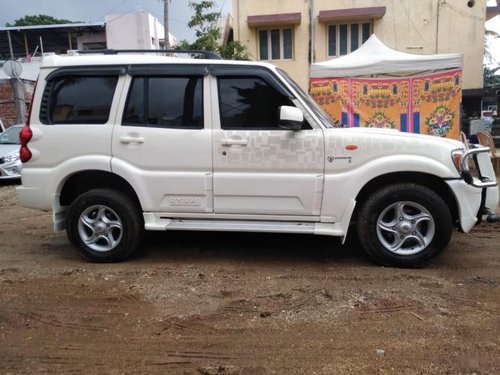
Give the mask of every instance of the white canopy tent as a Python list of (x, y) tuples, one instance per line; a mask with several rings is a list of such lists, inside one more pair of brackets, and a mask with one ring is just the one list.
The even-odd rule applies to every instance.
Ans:
[(383, 44), (373, 33), (370, 38), (358, 49), (348, 55), (318, 63), (313, 63), (311, 69), (311, 78), (344, 77), (364, 76), (378, 74), (390, 74), (406, 72), (418, 72), (456, 68), (461, 68), (463, 65), (463, 57), (461, 53), (445, 54), (420, 55), (401, 52), (390, 48)]

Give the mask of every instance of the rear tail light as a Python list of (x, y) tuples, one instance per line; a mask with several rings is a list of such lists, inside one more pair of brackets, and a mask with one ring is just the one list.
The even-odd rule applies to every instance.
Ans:
[(20, 160), (24, 163), (29, 161), (32, 157), (32, 153), (28, 147), (28, 142), (32, 139), (33, 133), (30, 127), (31, 111), (32, 113), (33, 104), (36, 88), (38, 81), (36, 81), (33, 92), (27, 117), (25, 126), (22, 129), (19, 135), (21, 145), (20, 146)]
[(20, 149), (20, 160), (24, 163), (30, 160), (32, 156), (32, 154), (27, 145), (28, 143), (31, 139), (33, 134), (32, 131), (29, 126), (28, 122), (22, 129), (19, 136), (21, 144)]

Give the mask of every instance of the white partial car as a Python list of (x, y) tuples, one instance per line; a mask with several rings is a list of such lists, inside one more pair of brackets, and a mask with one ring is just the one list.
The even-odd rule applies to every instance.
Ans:
[[(380, 264), (407, 267), (422, 266), (446, 249), (454, 228), (468, 233), (485, 211), (497, 209), (498, 190), (487, 148), (468, 149), (459, 141), (385, 130), (358, 128), (348, 129), (334, 128), (323, 111), (286, 73), (273, 65), (259, 62), (190, 59), (140, 55), (91, 55), (69, 57), (55, 56), (44, 57), (32, 103), (30, 119), (21, 132), (22, 184), (17, 190), (20, 203), (27, 207), (53, 211), (55, 230), (66, 229), (69, 238), (84, 258), (93, 261), (121, 261), (139, 249), (143, 230), (233, 231), (317, 234), (346, 238), (348, 231), (356, 231), (366, 252)], [(475, 176), (468, 168), (474, 163)]]
[(22, 128), (22, 125), (15, 125), (6, 129), (4, 132), (0, 133), (0, 180), (11, 179), (19, 179), (21, 175), (22, 164), (20, 160), (20, 153), (19, 155), (20, 143), (19, 134)]

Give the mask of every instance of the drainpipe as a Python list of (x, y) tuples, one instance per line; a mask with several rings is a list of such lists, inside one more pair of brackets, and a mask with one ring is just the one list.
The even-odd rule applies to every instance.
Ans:
[(242, 43), (241, 37), (240, 20), (240, 0), (238, 0), (236, 1), (237, 7), (237, 11), (236, 9), (237, 15), (236, 14), (237, 24), (237, 35), (235, 38), (234, 36), (232, 37), (241, 43)]
[(315, 33), (314, 12), (315, 11), (314, 4), (314, 0), (309, 0), (309, 13), (310, 29), (309, 27), (310, 36), (309, 40), (310, 44), (310, 62), (311, 64), (315, 62)]
[(309, 50), (308, 73), (308, 91), (310, 88), (310, 83), (311, 69), (312, 63), (316, 62), (315, 61), (315, 35), (314, 12), (314, 0), (309, 0), (309, 19), (310, 23), (309, 28)]
[(436, 37), (435, 42), (436, 46), (435, 53), (437, 54), (439, 51), (439, 26), (440, 18), (441, 4), (445, 4), (446, 2), (446, 0), (438, 0), (437, 4), (437, 8), (436, 27)]

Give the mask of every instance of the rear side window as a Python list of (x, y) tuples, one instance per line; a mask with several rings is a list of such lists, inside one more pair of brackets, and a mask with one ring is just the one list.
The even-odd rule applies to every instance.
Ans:
[(111, 106), (118, 79), (118, 76), (63, 76), (55, 78), (47, 83), (44, 93), (41, 105), (40, 119), (43, 124), (103, 124), (107, 122), (109, 118)]
[(132, 82), (124, 112), (122, 124), (132, 126), (141, 126), (171, 128), (203, 129), (203, 76), (191, 76), (187, 77), (177, 76), (139, 77), (135, 76)]

